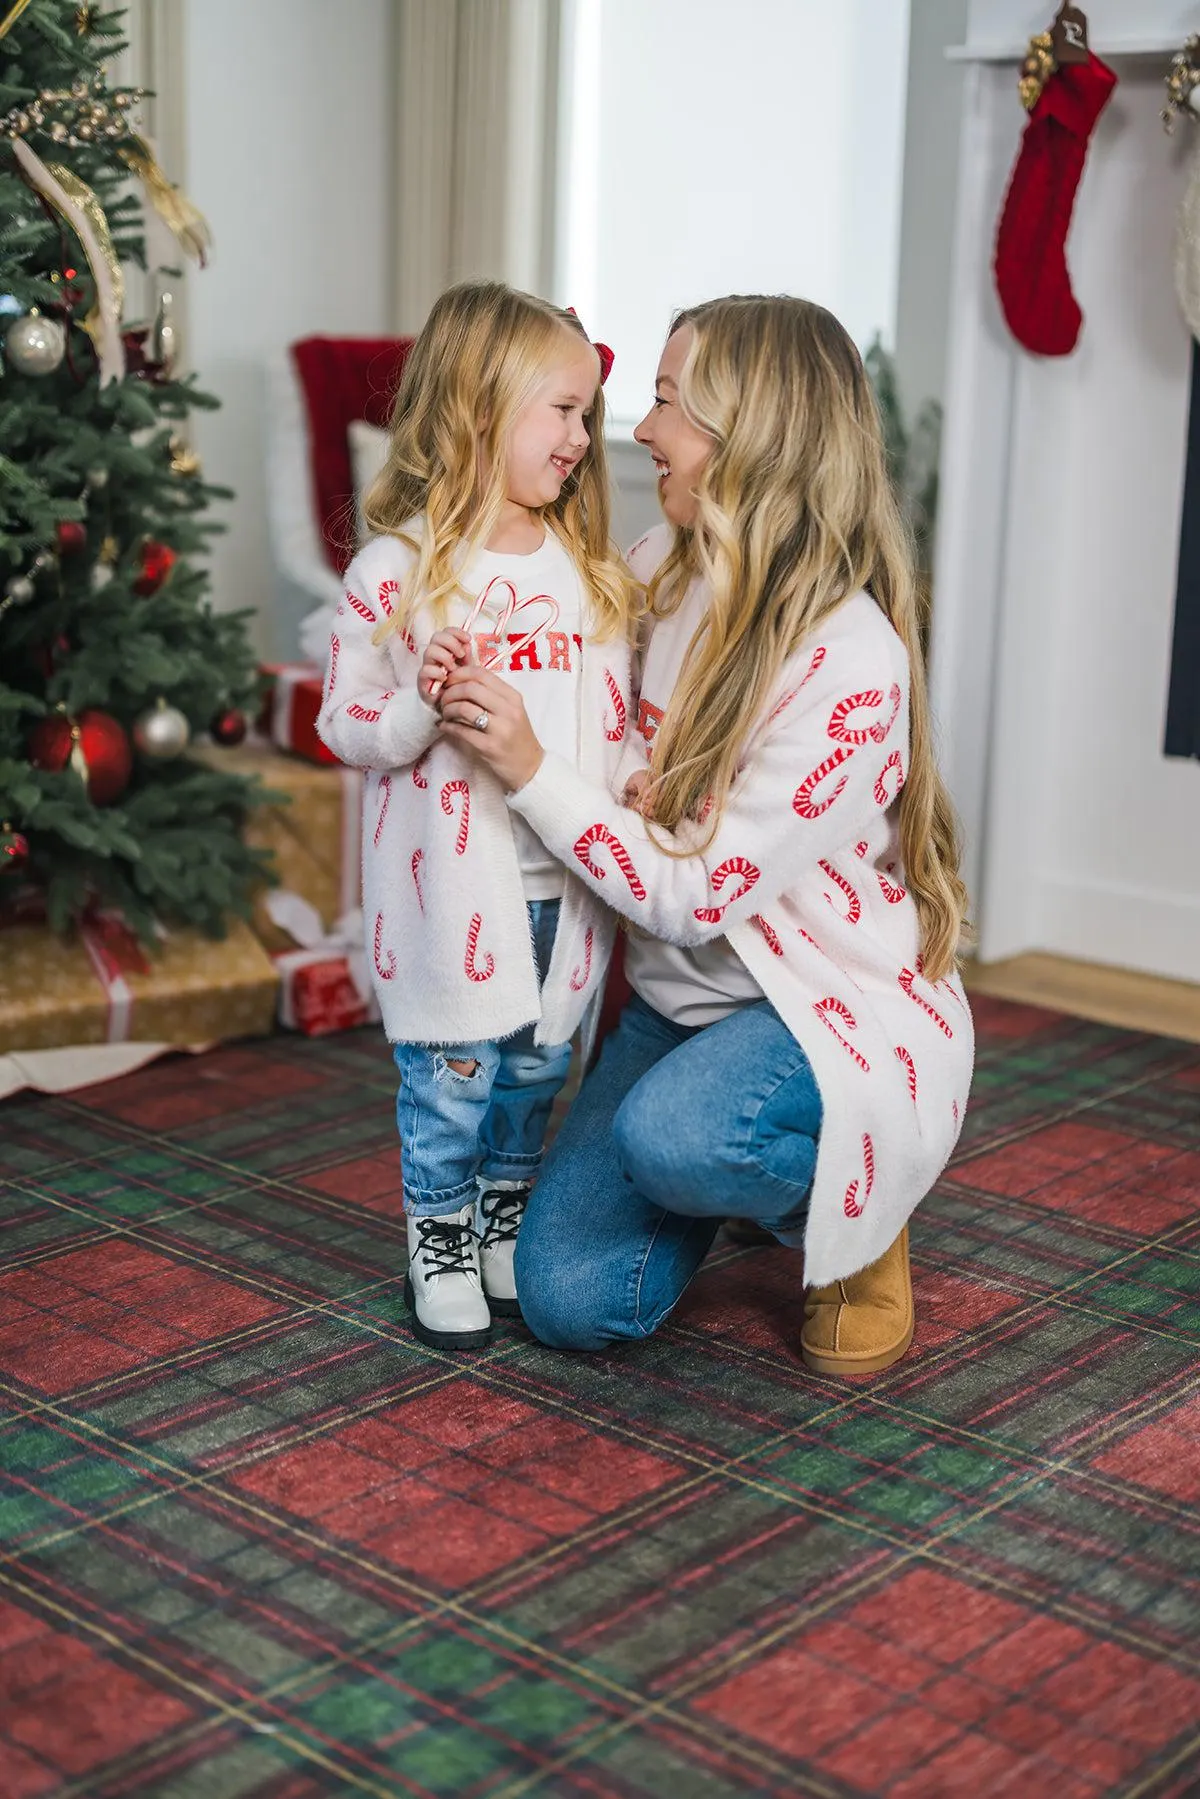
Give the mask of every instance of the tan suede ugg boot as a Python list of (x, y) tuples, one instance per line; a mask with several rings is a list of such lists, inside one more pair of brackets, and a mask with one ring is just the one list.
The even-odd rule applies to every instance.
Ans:
[(829, 1375), (852, 1375), (879, 1372), (900, 1359), (908, 1348), (915, 1329), (907, 1225), (886, 1252), (874, 1262), (845, 1280), (806, 1290), (800, 1343), (803, 1360), (814, 1371)]

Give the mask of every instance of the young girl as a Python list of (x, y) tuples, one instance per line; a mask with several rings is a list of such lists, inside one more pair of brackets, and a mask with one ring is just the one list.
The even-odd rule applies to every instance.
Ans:
[[(363, 506), (373, 536), (351, 565), (332, 634), (320, 735), (342, 761), (370, 770), (364, 798), (363, 879), (366, 932), (383, 1019), (401, 1077), (397, 1106), (410, 1254), (406, 1295), (416, 1336), (439, 1348), (469, 1348), (487, 1342), (492, 1314), (517, 1312), (512, 1254), (552, 1103), (568, 1072), (571, 1035), (602, 990), (614, 930), (612, 916), (506, 807), (500, 782), (439, 732), (438, 693), (455, 665), (493, 669), (523, 701), (541, 737), (582, 780), (611, 782), (629, 714), (629, 637), (637, 589), (610, 548), (600, 358), (574, 315), (495, 283), (459, 285), (438, 299), (404, 366), (386, 465)], [(486, 707), (471, 710), (472, 736), (492, 728)]]
[[(652, 621), (636, 721), (644, 765), (622, 804), (540, 741), (516, 694), (485, 670), (456, 669), (441, 698), (444, 736), (488, 762), (509, 792), (509, 806), (564, 863), (630, 921), (627, 970), (635, 994), (564, 1124), (535, 1190), (516, 1269), (525, 1317), (547, 1343), (584, 1347), (652, 1332), (678, 1299), (725, 1215), (752, 1219), (804, 1251), (809, 1292), (800, 1344), (808, 1364), (829, 1373), (877, 1370), (903, 1354), (914, 1327), (905, 1221), (945, 1165), (958, 1135), (972, 1070), (972, 1025), (954, 963), (964, 911), (952, 815), (933, 760), (908, 544), (887, 479), (874, 401), (857, 352), (839, 323), (820, 307), (790, 298), (733, 297), (679, 317), (660, 362), (655, 403), (636, 435), (653, 453), (668, 523), (636, 547), (632, 566), (648, 580)], [(482, 706), (493, 712), (487, 737), (474, 737), (463, 724)]]

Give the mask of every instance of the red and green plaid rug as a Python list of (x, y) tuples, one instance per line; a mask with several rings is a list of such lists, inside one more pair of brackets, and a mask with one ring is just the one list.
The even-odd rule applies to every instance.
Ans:
[(22, 1098), (0, 1109), (0, 1795), (293, 1799), (354, 1793), (456, 1799), (792, 1799), (792, 1795), (1051, 1799), (1200, 1794), (1200, 1048), (983, 1001), (978, 1074), (962, 1149), (913, 1229), (919, 1318), (915, 1350), (889, 1374), (853, 1387), (811, 1376), (797, 1360), (798, 1262), (788, 1251), (719, 1245), (670, 1328), (647, 1344), (588, 1359), (551, 1354), (508, 1325), (487, 1352), (458, 1359), (415, 1344), (402, 1323), (403, 1224), (392, 1123), (392, 1064), (376, 1034), (277, 1039), (166, 1063), (68, 1099)]

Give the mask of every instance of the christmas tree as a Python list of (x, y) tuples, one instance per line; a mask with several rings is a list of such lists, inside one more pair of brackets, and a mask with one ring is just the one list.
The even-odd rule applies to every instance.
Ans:
[(61, 930), (94, 910), (116, 911), (148, 943), (160, 921), (195, 925), (216, 936), (231, 913), (244, 914), (263, 859), (240, 841), (253, 784), (190, 759), (184, 751), (202, 733), (236, 743), (255, 698), (256, 678), (244, 615), (213, 612), (205, 568), (193, 560), (217, 525), (204, 515), (221, 490), (206, 484), (182, 433), (190, 410), (216, 403), (172, 371), (174, 329), (163, 309), (154, 325), (135, 330), (122, 323), (123, 267), (145, 267), (140, 191), (144, 191), (190, 253), (203, 255), (205, 223), (163, 175), (137, 125), (138, 91), (112, 88), (103, 62), (121, 49), (119, 25), (87, 0), (0, 1), (0, 913), (33, 889), (43, 891), (50, 923)]

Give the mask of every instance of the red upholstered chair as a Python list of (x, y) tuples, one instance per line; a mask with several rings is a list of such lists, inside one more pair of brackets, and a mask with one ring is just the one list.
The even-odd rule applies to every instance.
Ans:
[[(307, 660), (324, 662), (332, 616), (341, 594), (341, 575), (354, 553), (357, 530), (357, 501), (351, 440), (360, 421), (379, 431), (386, 425), (411, 338), (337, 338), (314, 336), (297, 342), (270, 373), (269, 506), (272, 547), (285, 590), (285, 611), (294, 617), (303, 610), (303, 620), (280, 633), (289, 640), (272, 646), (275, 655), (295, 656), (297, 647)], [(367, 458), (376, 447), (359, 444)]]

